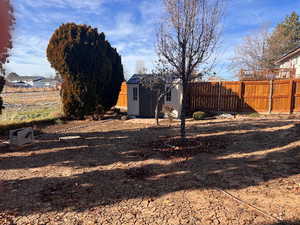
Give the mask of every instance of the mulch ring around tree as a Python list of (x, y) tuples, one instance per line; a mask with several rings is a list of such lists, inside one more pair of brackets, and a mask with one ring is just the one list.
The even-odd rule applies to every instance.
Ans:
[(138, 179), (142, 180), (150, 176), (151, 176), (151, 171), (148, 169), (141, 167), (137, 167), (139, 168), (131, 168), (125, 171), (126, 176), (129, 178), (134, 179)]
[(188, 137), (184, 139), (180, 137), (176, 136), (177, 137), (165, 137), (153, 142), (148, 143), (146, 147), (150, 147), (153, 151), (158, 152), (162, 154), (166, 157), (189, 157), (194, 156), (201, 153), (215, 154), (220, 153), (225, 151), (228, 142), (229, 141), (222, 137)]

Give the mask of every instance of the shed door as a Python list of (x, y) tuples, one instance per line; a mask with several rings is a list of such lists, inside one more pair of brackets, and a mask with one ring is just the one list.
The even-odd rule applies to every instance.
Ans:
[(139, 116), (139, 100), (140, 102), (139, 93), (139, 87), (138, 85), (128, 84), (128, 92), (127, 96), (128, 100), (127, 99), (128, 105), (128, 115)]
[[(155, 116), (155, 111), (156, 103), (158, 96), (158, 91), (154, 91), (144, 87), (140, 86), (140, 116), (143, 117), (149, 117), (154, 118)], [(159, 111), (161, 111), (162, 105), (164, 103), (161, 103), (159, 107)]]

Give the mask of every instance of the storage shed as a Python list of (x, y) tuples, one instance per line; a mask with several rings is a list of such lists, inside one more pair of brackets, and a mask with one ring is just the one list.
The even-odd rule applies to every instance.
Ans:
[[(127, 94), (128, 100), (128, 115), (149, 118), (155, 117), (155, 112), (156, 102), (159, 94), (158, 91), (152, 90), (141, 85), (141, 80), (147, 76), (152, 76), (151, 74), (145, 75), (144, 73), (143, 75), (139, 74), (135, 74), (129, 79), (127, 83), (128, 95)], [(179, 118), (181, 109), (182, 90), (179, 84), (169, 92), (162, 100), (159, 107), (159, 111), (161, 111), (164, 104), (172, 105), (174, 109), (174, 116)]]

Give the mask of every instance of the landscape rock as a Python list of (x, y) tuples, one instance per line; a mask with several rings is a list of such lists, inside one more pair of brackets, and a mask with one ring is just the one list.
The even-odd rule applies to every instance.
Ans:
[(123, 115), (122, 117), (121, 115), (121, 120), (123, 120), (124, 121), (129, 119), (127, 115)]
[(231, 114), (226, 113), (224, 114), (218, 115), (217, 118), (220, 119), (234, 119), (235, 117), (235, 116)]
[(82, 137), (80, 136), (67, 136), (65, 137), (59, 137), (59, 140), (61, 141), (65, 141), (72, 140), (70, 141), (75, 140), (82, 139)]

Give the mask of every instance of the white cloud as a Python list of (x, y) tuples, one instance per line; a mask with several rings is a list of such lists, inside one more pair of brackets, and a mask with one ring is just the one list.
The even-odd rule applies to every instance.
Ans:
[(160, 0), (154, 0), (150, 1), (144, 1), (140, 4), (139, 8), (140, 12), (142, 15), (145, 22), (145, 23), (154, 25), (155, 24), (160, 21), (161, 18), (163, 14), (163, 8), (162, 1)]
[(148, 71), (150, 74), (155, 67), (155, 62), (156, 56), (154, 52), (150, 51), (147, 49), (142, 49), (141, 51), (131, 54), (126, 55), (122, 57), (122, 62), (124, 66), (125, 70), (128, 74), (124, 74), (127, 75), (126, 79), (130, 78), (136, 71), (135, 72), (136, 66), (136, 62), (141, 60), (144, 61), (146, 67)]
[(29, 64), (25, 64), (13, 62), (9, 64), (5, 67), (8, 72), (15, 72), (20, 75), (25, 75), (32, 76), (30, 75), (39, 76), (45, 76), (47, 77), (52, 76), (56, 73), (55, 72), (46, 62), (44, 63), (43, 64), (42, 61), (38, 64), (33, 64), (35, 65)]
[(48, 40), (43, 39), (37, 36), (21, 35), (14, 39), (14, 47), (11, 53), (11, 57), (9, 58), (9, 62), (5, 66), (9, 71), (13, 71), (18, 73), (22, 75), (43, 75), (54, 74), (54, 72), (51, 68), (49, 63), (46, 57), (46, 49), (48, 44)]
[(139, 32), (138, 24), (137, 26), (134, 22), (133, 24), (133, 19), (131, 14), (120, 14), (118, 15), (117, 15), (115, 20), (116, 22), (116, 26), (109, 30), (107, 30), (106, 34), (115, 38), (115, 39), (120, 38), (126, 38), (126, 36), (135, 34), (135, 33)]
[[(140, 7), (139, 10), (143, 11), (140, 21), (135, 21), (135, 14), (125, 13), (121, 13), (115, 16), (114, 20), (116, 25), (112, 27), (103, 27), (103, 31), (107, 34), (107, 38), (122, 56), (122, 61), (128, 77), (135, 73), (136, 62), (139, 60), (143, 60), (150, 73), (154, 67), (154, 62), (156, 58), (154, 47), (155, 41), (155, 29), (154, 20), (151, 21), (150, 12), (154, 10), (144, 4)], [(142, 9), (145, 7), (148, 11)]]

